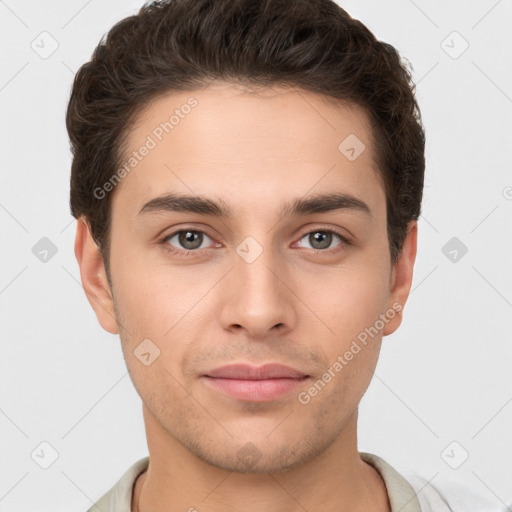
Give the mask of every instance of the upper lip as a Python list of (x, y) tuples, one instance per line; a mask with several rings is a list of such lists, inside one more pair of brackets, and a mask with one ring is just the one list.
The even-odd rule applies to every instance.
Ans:
[(308, 376), (308, 375), (296, 369), (280, 364), (266, 364), (262, 366), (254, 366), (247, 364), (230, 364), (209, 371), (206, 376), (218, 378), (226, 378), (248, 380), (260, 380), (280, 378), (303, 378)]

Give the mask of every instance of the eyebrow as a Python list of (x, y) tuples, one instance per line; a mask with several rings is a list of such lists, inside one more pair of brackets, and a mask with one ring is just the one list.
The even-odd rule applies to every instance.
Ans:
[[(165, 195), (151, 199), (142, 206), (138, 214), (174, 212), (186, 212), (212, 216), (225, 219), (234, 218), (233, 210), (226, 202), (221, 199), (217, 201), (201, 196), (181, 195), (170, 193)], [(339, 210), (359, 211), (371, 217), (372, 213), (368, 205), (362, 200), (348, 193), (329, 193), (327, 194), (319, 194), (306, 198), (298, 198), (291, 202), (285, 203), (281, 211), (280, 217), (291, 216), (304, 216), (309, 214), (329, 212)]]

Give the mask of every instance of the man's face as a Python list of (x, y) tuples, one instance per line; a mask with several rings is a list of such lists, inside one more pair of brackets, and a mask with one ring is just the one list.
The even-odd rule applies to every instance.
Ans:
[[(174, 93), (151, 102), (128, 137), (127, 158), (144, 145), (153, 146), (116, 188), (113, 195), (110, 263), (113, 303), (93, 304), (104, 329), (120, 334), (125, 360), (136, 389), (142, 398), (149, 443), (178, 443), (204, 461), (231, 471), (280, 472), (313, 459), (338, 439), (355, 435), (357, 408), (375, 369), (382, 337), (398, 328), (397, 299), (403, 306), (409, 289), (407, 281), (395, 289), (387, 239), (385, 191), (375, 169), (373, 142), (366, 113), (355, 106), (329, 104), (316, 94), (276, 88), (254, 96), (230, 85), (219, 83), (199, 91)], [(259, 366), (274, 362), (292, 367), (308, 377), (301, 380), (273, 380), (259, 387), (231, 381), (231, 394), (228, 380), (208, 377), (216, 368), (235, 363)], [(231, 216), (172, 210), (161, 201), (143, 209), (147, 202), (171, 194), (207, 198), (230, 210)], [(300, 211), (282, 216), (284, 206), (325, 194), (351, 195), (367, 205), (368, 211), (361, 207)], [(157, 128), (193, 96), (198, 105), (180, 110), (182, 116), (169, 133)]]

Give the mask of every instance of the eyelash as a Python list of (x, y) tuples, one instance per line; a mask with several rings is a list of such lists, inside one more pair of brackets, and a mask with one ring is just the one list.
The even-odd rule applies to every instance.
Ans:
[[(192, 250), (178, 249), (166, 242), (176, 235), (185, 232), (190, 231), (196, 233), (201, 233), (207, 236), (213, 240), (213, 238), (204, 231), (186, 227), (169, 234), (162, 238), (159, 243), (163, 245), (165, 250), (170, 253), (183, 257), (186, 257), (192, 255), (199, 255), (211, 248), (196, 249)], [(318, 228), (303, 233), (300, 237), (299, 240), (312, 233), (320, 232), (323, 233), (330, 233), (336, 235), (341, 241), (341, 243), (333, 249), (309, 249), (316, 254), (323, 253), (329, 253), (334, 254), (343, 249), (343, 248), (352, 244), (347, 238), (337, 231), (330, 229), (322, 229)]]

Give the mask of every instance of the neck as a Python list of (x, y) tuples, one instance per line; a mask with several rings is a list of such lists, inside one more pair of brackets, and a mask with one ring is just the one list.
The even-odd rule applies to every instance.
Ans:
[(370, 465), (362, 461), (357, 450), (357, 410), (331, 445), (320, 454), (306, 463), (284, 472), (276, 473), (243, 473), (227, 471), (202, 460), (162, 429), (150, 412), (144, 407), (150, 462), (148, 469), (135, 482), (132, 499), (132, 512), (148, 512), (152, 510), (184, 510), (192, 512), (218, 512), (226, 510), (244, 510), (248, 512), (338, 512), (391, 512), (385, 485), (379, 473)]

